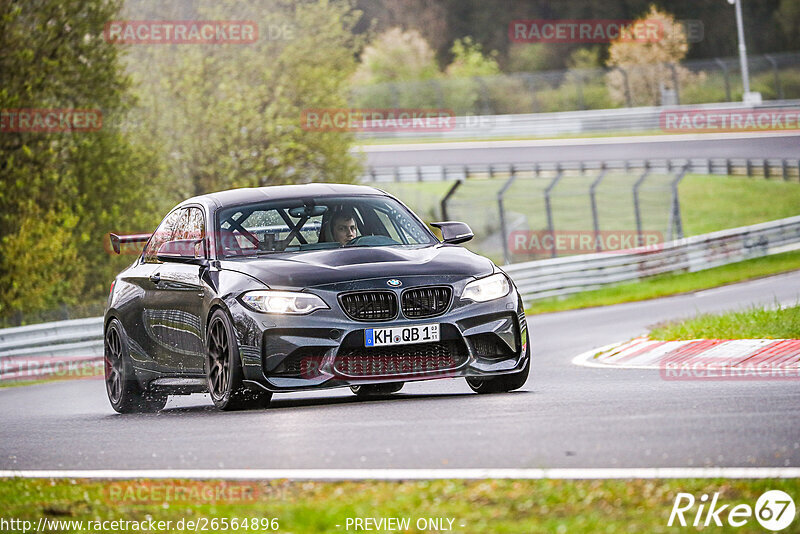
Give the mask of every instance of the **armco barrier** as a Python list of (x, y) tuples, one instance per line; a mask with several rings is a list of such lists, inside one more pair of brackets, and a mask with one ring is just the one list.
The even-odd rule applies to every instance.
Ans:
[(753, 258), (800, 249), (800, 216), (706, 234), (669, 242), (657, 248), (627, 253), (602, 253), (582, 255), (513, 264), (503, 268), (512, 277), (526, 301), (569, 294), (598, 288), (609, 284), (640, 279), (649, 276), (671, 272), (693, 272)]
[[(608, 284), (634, 280), (649, 276), (671, 272), (692, 272), (753, 258), (800, 249), (800, 216), (789, 218), (692, 237), (667, 243), (657, 249), (624, 253), (600, 253), (534, 261), (506, 266), (505, 271), (512, 277), (526, 301), (579, 292), (598, 288)], [(103, 355), (102, 318), (96, 317), (4, 329), (0, 331), (0, 380), (11, 377), (18, 378), (17, 360), (51, 358), (53, 362), (98, 361)]]
[(46, 323), (4, 329), (0, 329), (0, 380), (27, 379), (58, 373), (66, 366), (73, 366), (81, 362), (101, 360), (103, 354), (102, 327), (103, 317), (90, 318)]
[(495, 138), (519, 138), (606, 133), (636, 133), (661, 131), (661, 119), (663, 112), (768, 110), (772, 109), (793, 110), (800, 109), (800, 100), (772, 100), (753, 106), (741, 102), (670, 106), (662, 106), (523, 114), (459, 116), (455, 118), (455, 127), (446, 131), (424, 131), (358, 132), (357, 139), (393, 140), (421, 138), (445, 140), (487, 140)]

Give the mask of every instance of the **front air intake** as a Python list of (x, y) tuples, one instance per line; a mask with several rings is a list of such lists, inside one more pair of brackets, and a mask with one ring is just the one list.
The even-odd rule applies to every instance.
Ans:
[(365, 291), (361, 292), (346, 293), (339, 296), (339, 300), (342, 307), (346, 314), (352, 319), (359, 321), (386, 321), (396, 318), (398, 314), (398, 305), (395, 293), (388, 291)]

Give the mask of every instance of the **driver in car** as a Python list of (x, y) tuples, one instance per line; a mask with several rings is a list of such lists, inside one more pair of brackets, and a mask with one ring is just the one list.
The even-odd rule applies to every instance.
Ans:
[(335, 240), (343, 246), (357, 237), (357, 227), (355, 214), (352, 209), (345, 209), (336, 213), (331, 222), (334, 241)]

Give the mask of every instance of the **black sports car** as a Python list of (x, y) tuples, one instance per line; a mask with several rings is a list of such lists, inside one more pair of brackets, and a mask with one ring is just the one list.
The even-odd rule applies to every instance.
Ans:
[(168, 395), (209, 392), (216, 407), (226, 410), (266, 405), (274, 392), (349, 386), (358, 396), (383, 395), (398, 391), (407, 381), (464, 376), (472, 390), (481, 393), (519, 389), (529, 376), (530, 350), (522, 301), (511, 279), (489, 260), (456, 245), (474, 237), (467, 224), (455, 222), (433, 223), (443, 233), (441, 242), (418, 217), (394, 197), (375, 188), (354, 185), (310, 184), (231, 190), (190, 198), (171, 210), (152, 235), (110, 236), (116, 253), (126, 244), (146, 241), (143, 252), (112, 283), (105, 316), (105, 380), (111, 405), (119, 413), (163, 409)]

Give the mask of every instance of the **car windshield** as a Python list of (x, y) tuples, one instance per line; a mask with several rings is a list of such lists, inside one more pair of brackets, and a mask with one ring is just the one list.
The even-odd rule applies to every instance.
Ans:
[(281, 200), (242, 205), (222, 210), (218, 213), (217, 236), (219, 255), (226, 258), (285, 252), (299, 252), (346, 247), (362, 247), (428, 245), (438, 242), (429, 230), (402, 204), (390, 197), (376, 195), (372, 196), (332, 197)]

